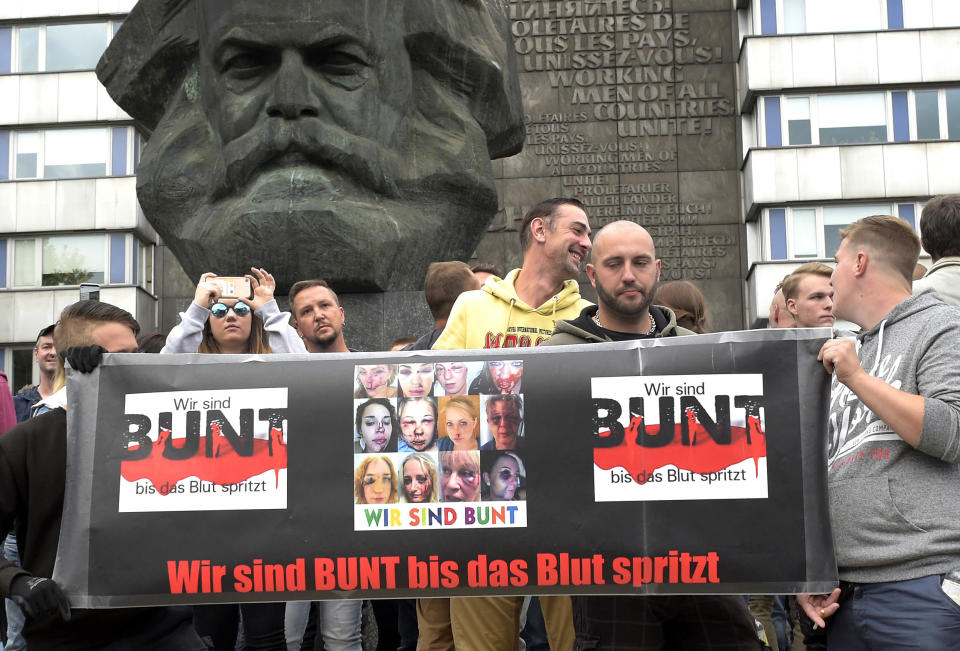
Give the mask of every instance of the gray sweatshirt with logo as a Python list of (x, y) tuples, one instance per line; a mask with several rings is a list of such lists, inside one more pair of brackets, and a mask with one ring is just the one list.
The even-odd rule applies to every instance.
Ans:
[(903, 391), (925, 397), (922, 436), (916, 448), (909, 445), (860, 402), (854, 393), (834, 379), (831, 398), (828, 451), (830, 512), (840, 579), (868, 583), (911, 579), (960, 569), (960, 370), (960, 308), (948, 306), (931, 290), (902, 300), (878, 325), (856, 336), (861, 366), (874, 376)]

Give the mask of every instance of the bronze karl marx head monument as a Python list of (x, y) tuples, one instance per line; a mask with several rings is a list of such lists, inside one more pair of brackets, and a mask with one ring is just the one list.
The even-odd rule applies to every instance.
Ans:
[(501, 0), (140, 0), (100, 61), (97, 72), (110, 94), (148, 136), (138, 171), (138, 197), (145, 214), (192, 279), (211, 269), (224, 274), (241, 273), (252, 265), (271, 268), (284, 289), (297, 279), (322, 276), (339, 290), (360, 291), (419, 288), (430, 261), (464, 258), (472, 252), (499, 206), (490, 160), (519, 152), (523, 138), (522, 110), (509, 26)]

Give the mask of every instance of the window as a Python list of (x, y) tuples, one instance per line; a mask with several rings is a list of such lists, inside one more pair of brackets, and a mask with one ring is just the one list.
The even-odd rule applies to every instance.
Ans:
[(103, 284), (106, 270), (105, 247), (105, 239), (102, 235), (47, 236), (41, 239), (42, 253), (42, 286), (78, 285), (86, 282)]
[(752, 5), (759, 8), (754, 17), (754, 33), (769, 34), (789, 34), (861, 31), (876, 31), (888, 29), (905, 29), (956, 26), (960, 25), (960, 3), (955, 0), (762, 0)]
[(867, 93), (838, 93), (803, 96), (767, 96), (759, 103), (761, 118), (757, 125), (762, 147), (856, 144), (950, 139), (960, 140), (960, 88), (925, 90), (901, 90)]
[(945, 91), (945, 100), (947, 119), (947, 124), (948, 138), (951, 140), (960, 140), (960, 89), (949, 89)]
[[(52, 129), (41, 131), (6, 132), (11, 143), (7, 148), (13, 150), (12, 165), (0, 166), (0, 172), (6, 167), (13, 170), (12, 179), (60, 179), (102, 177), (110, 175), (120, 176), (132, 173), (131, 162), (135, 165), (137, 161), (133, 154), (140, 143), (131, 137), (131, 127)], [(0, 180), (4, 180), (9, 174), (0, 174)]]
[(153, 264), (154, 244), (142, 242), (131, 233), (101, 233), (55, 235), (15, 239), (7, 249), (7, 258), (12, 258), (3, 266), (11, 271), (12, 287), (73, 286), (86, 282), (108, 285), (134, 284), (153, 292)]
[(766, 209), (763, 216), (765, 235), (764, 260), (800, 259), (829, 259), (834, 255), (840, 243), (840, 231), (855, 221), (864, 217), (877, 214), (898, 215), (906, 221), (916, 230), (915, 215), (920, 215), (923, 203), (895, 204), (843, 204), (808, 207)]
[(11, 352), (13, 372), (8, 375), (9, 383), (12, 393), (15, 394), (22, 388), (33, 384), (33, 349), (32, 348), (14, 348)]
[(953, 26), (960, 25), (960, 4), (954, 0), (900, 0), (902, 4), (903, 27), (908, 29), (938, 26)]
[(917, 131), (917, 140), (935, 140), (940, 138), (939, 102), (938, 97), (939, 93), (935, 91), (919, 91), (915, 93), (915, 104)]
[(14, 72), (25, 73), (72, 71), (79, 70), (91, 70), (95, 68), (114, 32), (110, 22), (94, 22), (90, 23), (65, 24), (23, 27), (15, 29), (15, 50), (17, 54)]
[(885, 93), (858, 93), (852, 94), (823, 95), (817, 97), (818, 111), (819, 142), (823, 145), (887, 142)]
[(804, 144), (811, 144), (810, 98), (804, 97), (799, 97), (797, 98), (788, 98), (786, 102), (786, 113), (788, 140), (789, 144), (797, 145)]

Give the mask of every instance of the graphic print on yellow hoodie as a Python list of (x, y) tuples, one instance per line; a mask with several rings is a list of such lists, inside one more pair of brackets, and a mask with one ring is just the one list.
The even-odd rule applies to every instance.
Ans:
[(482, 289), (462, 293), (455, 302), (443, 332), (433, 347), (434, 350), (448, 350), (523, 347), (535, 346), (548, 339), (553, 332), (557, 320), (577, 318), (583, 308), (592, 304), (580, 296), (576, 280), (565, 280), (559, 293), (537, 308), (531, 307), (518, 298), (514, 284), (521, 270), (515, 268), (503, 279), (495, 277), (488, 278)]

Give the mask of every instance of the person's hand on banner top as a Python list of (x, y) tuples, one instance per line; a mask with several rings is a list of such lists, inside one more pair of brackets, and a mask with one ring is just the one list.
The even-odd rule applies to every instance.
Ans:
[(65, 621), (69, 620), (71, 616), (70, 604), (66, 596), (56, 582), (51, 579), (24, 574), (16, 577), (10, 585), (10, 599), (22, 609), (27, 616), (33, 619), (42, 619), (59, 614), (60, 618)]
[(865, 373), (860, 364), (856, 349), (855, 340), (851, 338), (846, 337), (827, 340), (823, 345), (818, 355), (818, 360), (823, 362), (825, 369), (830, 373), (836, 373), (838, 381), (845, 385), (849, 386), (850, 381), (859, 373)]
[(63, 353), (64, 358), (70, 365), (73, 369), (83, 373), (89, 373), (99, 366), (102, 360), (103, 353), (108, 352), (106, 349), (98, 345), (91, 346), (71, 347), (66, 349)]
[(840, 588), (836, 588), (829, 594), (797, 594), (797, 600), (800, 605), (809, 618), (818, 626), (822, 629), (826, 627), (825, 619), (836, 613), (840, 606), (838, 602), (841, 592)]

